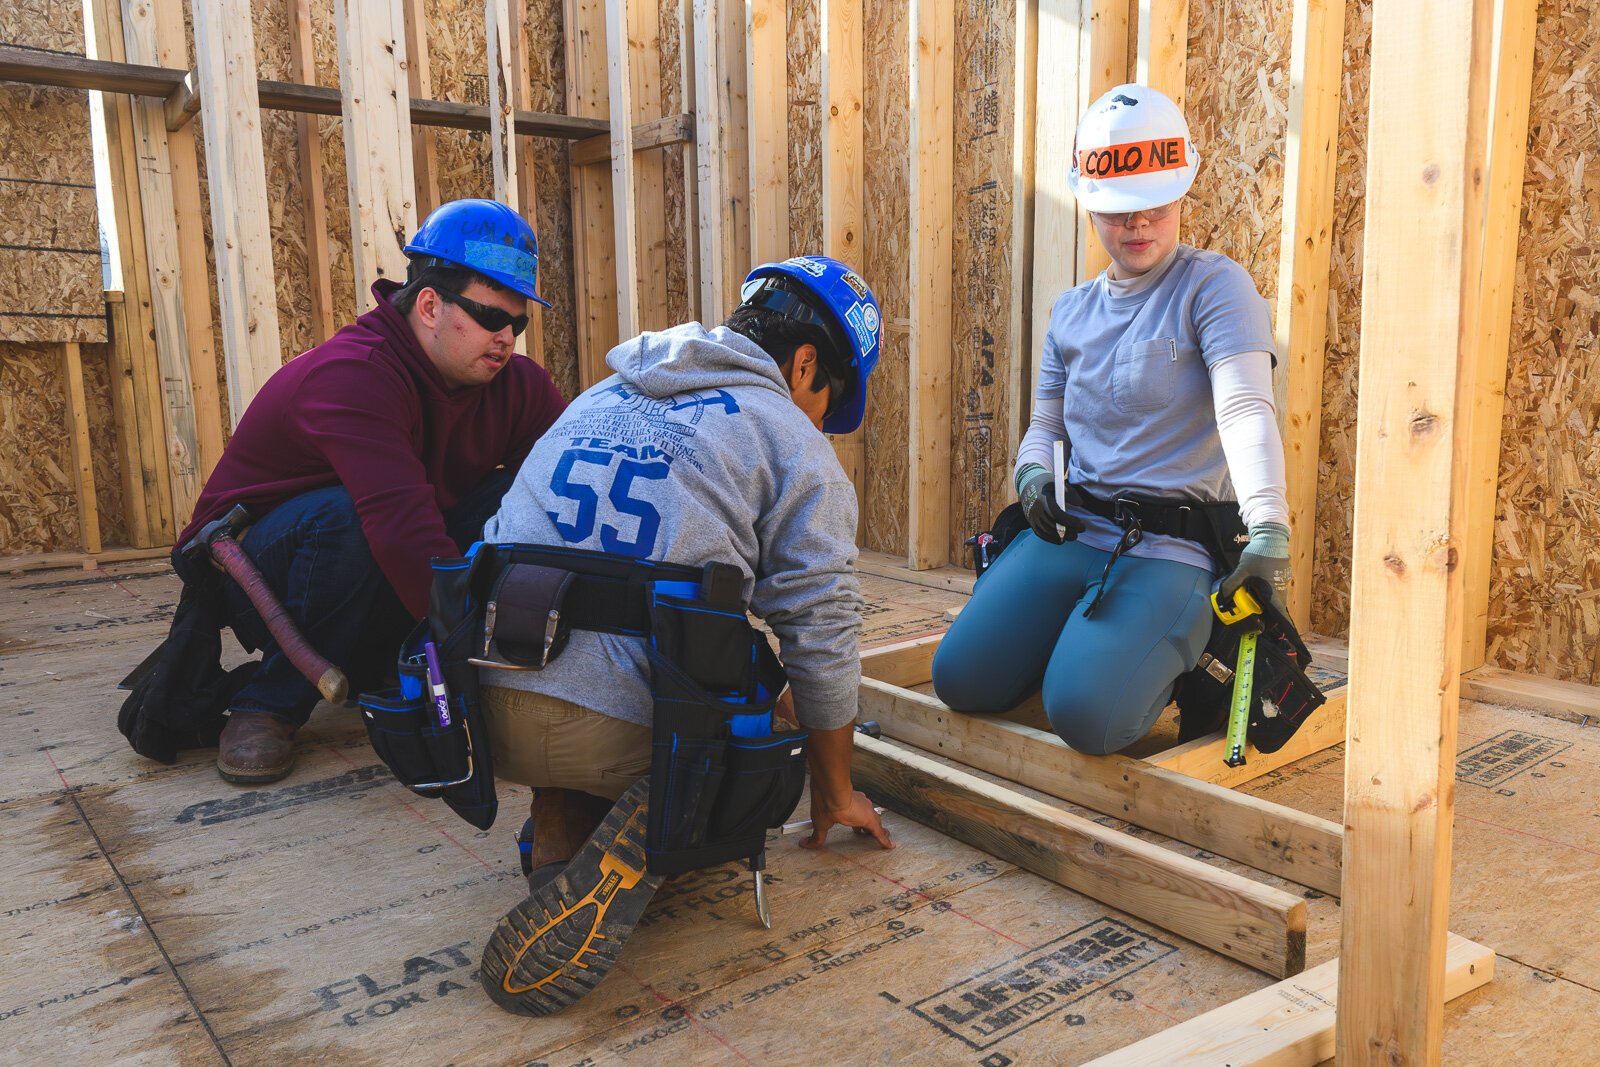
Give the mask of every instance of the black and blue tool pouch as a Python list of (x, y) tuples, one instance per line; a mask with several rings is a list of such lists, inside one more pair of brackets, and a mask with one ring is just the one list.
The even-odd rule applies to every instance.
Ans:
[(652, 630), (647, 651), (654, 675), (653, 748), (647, 858), (651, 873), (670, 875), (735, 859), (748, 859), (758, 871), (762, 866), (766, 831), (779, 825), (794, 810), (805, 782), (805, 732), (774, 730), (773, 707), (787, 679), (765, 635), (754, 629), (737, 606), (718, 607), (693, 594), (693, 585), (661, 581), (650, 588)]
[(1214, 620), (1212, 634), (1196, 668), (1178, 677), (1173, 693), (1180, 712), (1180, 743), (1196, 739), (1220, 729), (1228, 713), (1241, 640), (1245, 632), (1257, 633), (1247, 739), (1260, 753), (1278, 751), (1327, 699), (1305, 672), (1312, 658), (1293, 624), (1272, 601), (1270, 584), (1258, 577), (1247, 578), (1243, 586), (1262, 610), (1231, 623)]

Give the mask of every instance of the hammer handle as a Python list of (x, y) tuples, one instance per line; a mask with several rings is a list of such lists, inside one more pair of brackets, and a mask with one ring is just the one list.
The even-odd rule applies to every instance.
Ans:
[(229, 537), (218, 537), (209, 546), (212, 557), (243, 590), (255, 607), (275, 641), (290, 661), (329, 703), (341, 704), (348, 694), (348, 682), (342, 671), (315, 651), (308, 642), (240, 545)]

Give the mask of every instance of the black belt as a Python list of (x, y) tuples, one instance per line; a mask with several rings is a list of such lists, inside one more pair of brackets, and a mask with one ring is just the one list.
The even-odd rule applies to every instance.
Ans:
[(1229, 512), (1238, 515), (1238, 503), (1233, 501), (1208, 502), (1151, 498), (1122, 493), (1108, 500), (1096, 497), (1076, 486), (1076, 501), (1091, 513), (1114, 522), (1124, 529), (1137, 524), (1144, 532), (1183, 538), (1200, 542), (1209, 549), (1213, 540), (1214, 518), (1220, 513), (1225, 518)]

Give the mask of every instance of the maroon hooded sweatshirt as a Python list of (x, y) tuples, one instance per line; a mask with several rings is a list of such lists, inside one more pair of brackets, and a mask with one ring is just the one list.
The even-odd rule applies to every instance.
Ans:
[(376, 561), (413, 617), (425, 616), (431, 582), (430, 558), (457, 556), (458, 548), (448, 536), (442, 514), (499, 465), (516, 468), (566, 405), (548, 372), (528, 358), (512, 358), (488, 385), (451, 391), (390, 299), (400, 284), (381, 280), (371, 288), (378, 306), (273, 374), (251, 402), (197, 501), (193, 519), (177, 541), (181, 546), (203, 525), (242, 502), (258, 517), (300, 493), (339, 484), (348, 489)]

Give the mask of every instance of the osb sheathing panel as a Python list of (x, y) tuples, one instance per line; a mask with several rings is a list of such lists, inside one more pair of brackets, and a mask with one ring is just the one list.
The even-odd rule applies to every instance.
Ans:
[(859, 265), (879, 301), (884, 324), (880, 362), (871, 379), (865, 426), (866, 465), (871, 488), (862, 501), (866, 548), (903, 556), (907, 549), (908, 480), (909, 298), (909, 49), (907, 5), (897, 0), (867, 0), (864, 10), (864, 99), (865, 220), (863, 262)]
[(1369, 67), (1368, 62), (1372, 16), (1371, 0), (1348, 0), (1346, 8), (1329, 290), (1329, 313), (1322, 392), (1322, 410), (1311, 622), (1316, 632), (1340, 636), (1348, 631), (1353, 523), (1355, 434), (1359, 369)]
[(1275, 297), (1283, 189), (1283, 164), (1288, 92), (1287, 70), (1293, 4), (1287, 0), (1191, 0), (1186, 113), (1202, 165), (1186, 202), (1182, 239), (1189, 244), (1227, 254), (1249, 270), (1263, 296), (1270, 301)]
[(790, 249), (793, 254), (819, 253), (822, 249), (820, 60), (821, 41), (819, 0), (790, 0), (787, 6), (787, 29), (790, 213)]
[(0, 450), (0, 545), (7, 554), (37, 552), (75, 546), (80, 538), (70, 445), (63, 428), (69, 423), (64, 392), (63, 352), (60, 345), (27, 346), (0, 341), (0, 440), (6, 443)]
[(1600, 407), (1600, 175), (1590, 165), (1600, 147), (1600, 100), (1592, 75), (1600, 34), (1590, 6), (1559, 0), (1542, 4), (1535, 51), (1535, 67), (1503, 433), (1489, 624), (1490, 662), (1501, 667), (1582, 682), (1600, 682), (1600, 443), (1596, 436)]
[(1015, 3), (1002, 0), (964, 0), (956, 12), (953, 269), (954, 273), (951, 526), (949, 548), (953, 559), (963, 558), (962, 539), (988, 524), (1011, 497), (1006, 363), (1011, 349), (1010, 330), (1013, 140)]
[[(106, 339), (97, 212), (92, 187), (93, 166), (87, 94), (79, 91), (8, 84), (0, 86), (0, 273), (0, 339), (19, 342), (100, 341)], [(0, 11), (0, 42), (46, 53), (82, 56), (85, 50), (82, 5), (75, 0), (8, 0)]]

